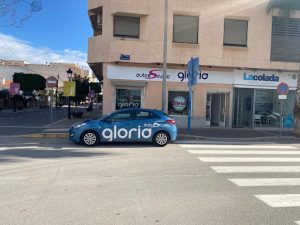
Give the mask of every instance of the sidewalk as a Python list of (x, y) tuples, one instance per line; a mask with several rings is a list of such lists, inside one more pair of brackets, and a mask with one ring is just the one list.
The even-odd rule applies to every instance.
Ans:
[(93, 119), (97, 117), (101, 117), (102, 116), (101, 111), (100, 109), (94, 109), (93, 111), (89, 112), (81, 110), (78, 110), (84, 112), (83, 116), (80, 118), (70, 118), (72, 119), (65, 118), (52, 124), (52, 125), (47, 126), (47, 129), (69, 129), (72, 125), (81, 121), (87, 120), (89, 119)]
[(187, 138), (191, 140), (196, 140), (219, 141), (290, 141), (288, 140), (295, 141), (299, 141), (300, 143), (300, 138), (295, 137), (292, 130), (283, 130), (280, 138), (279, 135), (279, 129), (272, 129), (274, 130), (266, 129), (267, 130), (262, 129), (258, 129), (236, 128), (201, 128), (197, 129), (192, 129), (190, 134), (188, 134), (186, 129), (179, 129), (178, 133), (180, 140), (186, 140)]
[[(187, 129), (178, 129), (178, 140), (213, 141), (289, 141), (300, 142), (300, 138), (294, 136), (293, 131), (289, 130), (283, 130), (281, 138), (279, 138), (279, 129), (267, 130), (259, 129), (233, 128), (200, 128), (198, 129), (192, 129), (190, 134), (187, 133)], [(68, 137), (68, 131), (71, 126), (76, 123), (82, 121), (95, 118), (101, 116), (101, 112), (99, 109), (95, 109), (91, 112), (85, 112), (82, 118), (74, 118), (70, 119), (66, 118), (56, 122), (53, 124), (48, 126), (39, 134), (32, 135), (31, 137), (35, 137), (64, 138)]]

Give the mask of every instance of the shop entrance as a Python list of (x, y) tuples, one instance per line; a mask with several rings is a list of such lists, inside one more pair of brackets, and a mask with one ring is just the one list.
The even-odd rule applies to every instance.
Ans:
[(206, 115), (206, 120), (209, 126), (213, 126), (224, 127), (226, 126), (226, 104), (227, 106), (226, 98), (227, 94), (225, 93), (210, 93), (208, 94), (207, 95)]
[(245, 127), (253, 127), (253, 117), (254, 111), (253, 113), (254, 107), (254, 89), (244, 88), (235, 88), (234, 93), (234, 117), (233, 126), (238, 128)]

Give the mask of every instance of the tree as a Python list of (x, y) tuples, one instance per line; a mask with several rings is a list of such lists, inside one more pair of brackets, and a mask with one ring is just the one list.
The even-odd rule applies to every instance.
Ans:
[(31, 92), (35, 90), (35, 91), (44, 90), (46, 87), (46, 79), (42, 76), (38, 74), (32, 74), (18, 73), (14, 73), (13, 78), (13, 82), (16, 83), (20, 83), (20, 89), (23, 91), (29, 91)]
[[(279, 15), (283, 18), (281, 19), (286, 19), (288, 18), (295, 13), (296, 10), (300, 10), (300, 0), (270, 0), (270, 1), (267, 7), (267, 13), (269, 13), (274, 9), (278, 9), (279, 11)], [(298, 78), (297, 92), (296, 96), (296, 100), (294, 108), (294, 114), (296, 119), (296, 123), (294, 131), (295, 135), (300, 136), (300, 83)]]
[(90, 89), (95, 91), (95, 93), (101, 93), (102, 89), (101, 88), (101, 83), (97, 82), (99, 83), (93, 82), (91, 82), (90, 85)]
[(293, 13), (294, 15), (295, 11), (300, 9), (300, 0), (270, 0), (267, 7), (267, 13), (269, 13), (275, 9), (279, 9), (279, 15), (283, 17), (290, 17)]
[(76, 83), (76, 93), (75, 97), (71, 97), (70, 100), (75, 102), (76, 106), (77, 105), (82, 101), (86, 101), (85, 100), (89, 92), (89, 79), (87, 78), (83, 78), (79, 75), (76, 75), (73, 79)]

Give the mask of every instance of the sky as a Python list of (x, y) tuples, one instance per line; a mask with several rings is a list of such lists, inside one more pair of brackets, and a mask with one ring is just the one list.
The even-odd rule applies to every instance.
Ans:
[(0, 0), (0, 59), (9, 60), (20, 60), (32, 63), (61, 62), (78, 63), (86, 68), (88, 39), (92, 34), (92, 30), (87, 11), (88, 0)]

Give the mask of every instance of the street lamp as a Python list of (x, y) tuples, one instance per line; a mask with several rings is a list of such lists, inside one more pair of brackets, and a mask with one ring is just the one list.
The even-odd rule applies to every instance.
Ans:
[[(68, 118), (71, 119), (71, 112), (70, 99), (70, 95), (68, 98)], [(65, 72), (67, 73), (69, 82), (71, 81), (73, 72), (70, 68)]]

